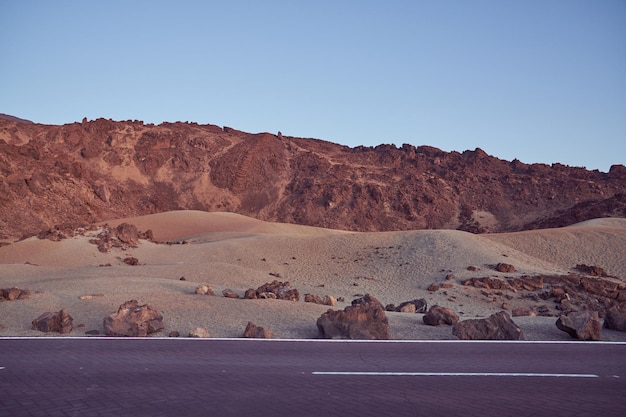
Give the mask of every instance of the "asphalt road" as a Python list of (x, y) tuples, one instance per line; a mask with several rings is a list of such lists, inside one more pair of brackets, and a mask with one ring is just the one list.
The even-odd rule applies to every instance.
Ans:
[(39, 338), (35, 339), (0, 339), (0, 416), (100, 415), (105, 416), (360, 416), (626, 416), (626, 344), (578, 343), (409, 342), (268, 341), (259, 340), (65, 338)]

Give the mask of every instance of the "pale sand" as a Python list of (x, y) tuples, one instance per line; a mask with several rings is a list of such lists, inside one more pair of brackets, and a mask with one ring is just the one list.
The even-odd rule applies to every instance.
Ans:
[[(158, 241), (185, 241), (185, 244), (160, 244), (144, 241), (136, 248), (101, 253), (89, 241), (96, 232), (56, 242), (31, 238), (0, 248), (0, 288), (17, 287), (33, 291), (29, 299), (0, 302), (0, 336), (53, 336), (31, 329), (31, 321), (43, 312), (66, 308), (75, 320), (71, 336), (82, 336), (86, 330), (102, 330), (102, 318), (131, 298), (152, 305), (163, 314), (166, 328), (156, 336), (167, 336), (171, 330), (185, 335), (197, 326), (207, 328), (213, 337), (240, 337), (248, 321), (271, 329), (277, 338), (317, 338), (316, 319), (330, 307), (299, 301), (226, 299), (220, 295), (223, 289), (230, 288), (243, 295), (244, 291), (274, 280), (288, 281), (300, 291), (301, 301), (306, 293), (346, 298), (334, 308), (343, 309), (359, 294), (372, 294), (385, 304), (425, 298), (429, 305), (439, 304), (452, 308), (464, 319), (487, 316), (501, 310), (502, 302), (507, 301), (511, 308), (554, 303), (550, 301), (538, 303), (520, 298), (511, 292), (512, 299), (485, 297), (476, 289), (459, 285), (460, 280), (471, 277), (505, 276), (489, 268), (500, 261), (513, 264), (518, 272), (506, 276), (530, 274), (567, 274), (579, 263), (601, 266), (614, 276), (626, 277), (626, 219), (600, 219), (565, 228), (502, 234), (478, 235), (450, 230), (369, 233), (356, 233), (285, 224), (269, 223), (230, 213), (210, 213), (195, 211), (178, 211), (108, 222), (112, 227), (124, 221), (137, 225), (141, 231), (151, 229)], [(449, 326), (433, 327), (422, 324), (422, 314), (388, 313), (392, 337), (396, 339), (455, 339)], [(555, 326), (556, 317), (515, 317), (514, 321), (522, 328), (528, 340), (573, 340)], [(216, 290), (216, 296), (195, 295), (194, 290), (198, 284), (209, 284)], [(603, 340), (626, 341), (626, 334), (603, 329)], [(454, 282), (453, 288), (431, 292), (426, 290), (431, 283)], [(128, 266), (121, 261), (129, 255), (138, 258), (141, 266)], [(88, 300), (79, 297), (92, 294), (103, 294)], [(455, 274), (455, 280), (445, 281), (446, 274)], [(466, 270), (469, 265), (480, 268), (474, 272)]]

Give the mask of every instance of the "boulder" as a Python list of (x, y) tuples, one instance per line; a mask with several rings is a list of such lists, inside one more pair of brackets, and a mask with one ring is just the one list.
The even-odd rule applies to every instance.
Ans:
[(598, 312), (594, 311), (580, 311), (578, 312), (572, 312), (568, 314), (563, 314), (557, 319), (556, 324), (557, 328), (567, 333), (572, 337), (580, 340), (589, 341), (597, 341), (601, 339), (601, 324), (599, 318)]
[(251, 289), (246, 290), (244, 297), (246, 299), (257, 299), (258, 297), (258, 296), (255, 289), (249, 288)]
[(366, 294), (361, 298), (354, 300), (351, 305), (342, 310), (329, 310), (318, 318), (317, 323), (318, 332), (322, 338), (333, 339), (355, 339), (378, 340), (389, 339), (390, 335), (389, 328), (389, 323), (382, 305), (375, 297)]
[[(427, 303), (425, 299), (415, 299), (410, 301), (404, 302), (395, 308), (395, 312), (404, 312), (423, 313), (427, 313)], [(411, 307), (406, 307), (409, 305), (413, 305), (415, 309), (413, 311)]]
[(103, 321), (104, 328), (107, 335), (116, 336), (142, 337), (154, 332), (158, 331), (164, 328), (162, 315), (150, 305), (139, 305), (138, 300), (131, 300), (121, 304), (117, 311), (106, 316)]
[(131, 245), (139, 245), (139, 233), (137, 227), (134, 225), (126, 223), (121, 223), (116, 229), (116, 234), (118, 239), (122, 242)]
[(210, 334), (207, 329), (201, 328), (202, 327), (197, 327), (189, 333), (189, 337), (192, 338), (210, 338)]
[(230, 289), (224, 289), (222, 292), (223, 296), (227, 298), (239, 298), (239, 295), (234, 291)]
[(130, 257), (127, 257), (122, 261), (126, 264), (131, 266), (135, 266), (139, 265), (139, 261), (137, 258), (129, 256)]
[(510, 316), (505, 312), (501, 311), (490, 316), (484, 319), (472, 319), (458, 322), (454, 325), (452, 333), (461, 340), (523, 340), (524, 338), (522, 331), (512, 320)]
[(8, 288), (0, 289), (0, 297), (10, 301), (19, 299), (23, 299), (27, 297), (30, 293), (30, 291), (28, 290), (22, 290), (16, 287), (12, 287), (14, 288)]
[(71, 332), (73, 327), (73, 319), (69, 314), (65, 308), (56, 313), (48, 312), (43, 313), (32, 322), (32, 326), (34, 330), (39, 330), (43, 332), (57, 332), (63, 334)]
[(320, 296), (308, 293), (304, 295), (304, 301), (318, 304), (322, 304), (322, 299)]
[(203, 284), (204, 285), (200, 285), (195, 288), (195, 292), (196, 294), (205, 295), (214, 295), (214, 290), (211, 286)]
[(614, 307), (607, 311), (606, 315), (604, 319), (604, 326), (605, 328), (619, 331), (626, 332), (626, 312)]
[(416, 309), (415, 305), (411, 303), (407, 303), (400, 307), (399, 308), (399, 312), (404, 313), (416, 313)]
[(337, 301), (334, 297), (330, 295), (326, 295), (322, 300), (322, 304), (324, 305), (331, 306), (336, 306), (337, 302)]
[(282, 300), (295, 301), (299, 301), (299, 294), (298, 290), (291, 287), (289, 282), (282, 282), (275, 280), (270, 283), (267, 283), (257, 288), (256, 292), (259, 298), (263, 298), (260, 295), (264, 293), (272, 293), (276, 296), (275, 298)]
[(243, 338), (263, 338), (270, 339), (273, 337), (273, 333), (268, 329), (263, 328), (258, 326), (252, 322), (248, 322), (243, 334)]
[(495, 266), (495, 270), (499, 272), (507, 273), (511, 273), (516, 271), (515, 267), (513, 265), (505, 263), (499, 263)]
[(454, 311), (449, 308), (444, 307), (437, 305), (433, 305), (429, 310), (423, 317), (423, 322), (427, 325), (435, 326), (442, 325), (453, 325), (459, 321), (459, 317)]

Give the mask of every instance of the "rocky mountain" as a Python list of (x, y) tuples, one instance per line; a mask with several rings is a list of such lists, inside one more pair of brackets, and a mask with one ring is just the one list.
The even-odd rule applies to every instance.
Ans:
[(179, 209), (235, 212), (264, 220), (360, 231), (375, 231), (444, 228), (481, 232), (511, 231), (542, 227), (560, 226), (595, 217), (614, 216), (626, 217), (626, 167), (616, 164), (606, 173), (558, 164), (525, 164), (517, 160), (509, 162), (488, 155), (480, 149), (462, 152), (445, 152), (434, 147), (405, 145), (399, 148), (392, 145), (351, 148), (324, 141), (264, 133), (252, 134), (225, 127), (187, 123), (144, 124), (140, 121), (114, 121), (102, 119), (64, 125), (43, 125), (4, 115), (0, 119), (0, 239), (28, 236), (53, 227), (72, 228), (105, 220)]

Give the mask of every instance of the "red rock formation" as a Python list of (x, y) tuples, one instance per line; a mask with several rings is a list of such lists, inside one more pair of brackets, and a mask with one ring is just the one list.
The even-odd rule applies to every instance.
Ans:
[(614, 166), (606, 173), (561, 165), (527, 164), (494, 158), (482, 151), (446, 152), (427, 146), (404, 145), (400, 148), (390, 145), (351, 148), (319, 140), (262, 134), (250, 134), (233, 129), (192, 123), (164, 123), (157, 126), (137, 121), (116, 122), (102, 119), (58, 126), (23, 122), (0, 117), (0, 238), (30, 236), (59, 225), (71, 229), (99, 221), (178, 209), (199, 209), (209, 211), (231, 211), (265, 220), (362, 231), (404, 230), (430, 228), (455, 228), (475, 232), (495, 232), (564, 225), (595, 217), (612, 216), (626, 217), (626, 166)]

